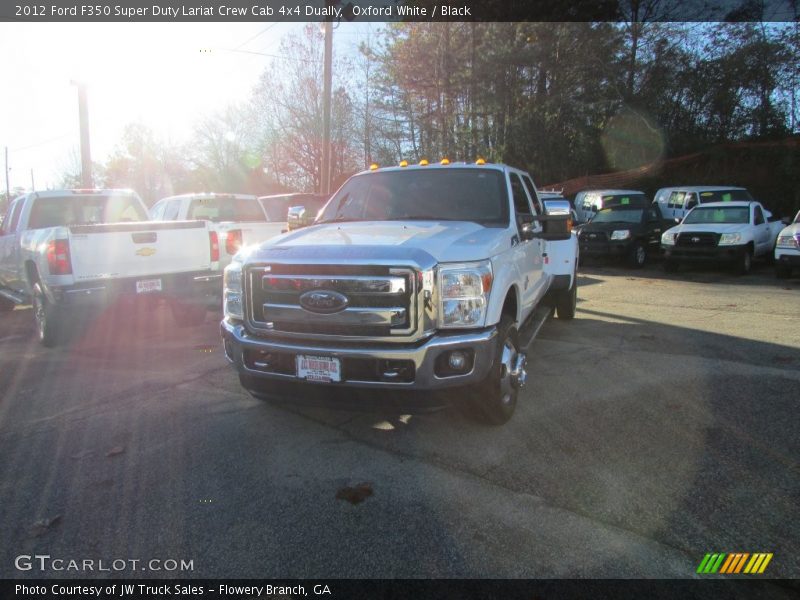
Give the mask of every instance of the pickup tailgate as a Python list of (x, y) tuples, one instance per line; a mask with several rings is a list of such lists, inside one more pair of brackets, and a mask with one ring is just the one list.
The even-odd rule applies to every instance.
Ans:
[(137, 277), (207, 270), (215, 266), (211, 261), (211, 244), (207, 223), (200, 221), (173, 222), (142, 222), (101, 225), (88, 225), (70, 226), (70, 249), (74, 278), (79, 281)]

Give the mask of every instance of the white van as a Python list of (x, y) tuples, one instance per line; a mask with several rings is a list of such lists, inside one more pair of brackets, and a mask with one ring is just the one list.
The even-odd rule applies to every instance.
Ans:
[(630, 205), (633, 207), (647, 207), (650, 203), (643, 191), (631, 190), (605, 189), (607, 190), (587, 190), (579, 192), (575, 198), (574, 205), (577, 215), (578, 221), (582, 223), (589, 221), (600, 209), (618, 205)]
[(656, 193), (654, 201), (659, 207), (664, 218), (668, 220), (682, 220), (691, 208), (698, 205), (713, 202), (744, 201), (753, 201), (753, 197), (746, 188), (730, 186), (682, 186), (684, 187), (662, 188)]

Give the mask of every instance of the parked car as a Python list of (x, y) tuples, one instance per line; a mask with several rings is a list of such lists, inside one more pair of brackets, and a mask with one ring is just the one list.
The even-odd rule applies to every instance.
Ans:
[[(692, 208), (700, 204), (716, 202), (741, 201), (754, 201), (749, 191), (742, 187), (726, 186), (684, 186), (682, 187), (664, 188), (656, 193), (654, 201), (659, 207), (663, 216), (679, 223)], [(669, 194), (663, 193), (663, 190), (669, 190)]]
[(261, 204), (255, 195), (212, 193), (189, 193), (165, 198), (156, 203), (150, 210), (151, 220), (162, 221), (204, 220), (211, 222), (211, 229), (217, 232), (220, 249), (220, 269), (227, 265), (232, 257), (242, 246), (261, 242), (287, 231), (287, 224), (284, 218), (282, 221), (269, 219)]
[(290, 194), (280, 194), (260, 197), (259, 201), (270, 218), (281, 218), (286, 221), (289, 231), (310, 225), (314, 220), (320, 210), (331, 196), (327, 194), (305, 193), (292, 193)]
[(787, 278), (791, 276), (792, 269), (800, 268), (800, 211), (798, 211), (792, 223), (782, 230), (778, 235), (774, 252), (776, 275), (779, 278)]
[(683, 262), (724, 262), (732, 264), (741, 275), (749, 272), (754, 258), (771, 256), (779, 233), (784, 225), (758, 202), (729, 201), (702, 204), (691, 209), (681, 223), (663, 233), (661, 243), (665, 253), (664, 269), (675, 272)]
[(170, 301), (176, 321), (185, 326), (203, 321), (207, 309), (221, 293), (221, 277), (217, 234), (201, 221), (158, 223), (147, 221), (146, 207), (138, 196), (130, 190), (59, 190), (28, 193), (11, 202), (0, 236), (0, 294), (5, 300), (4, 309), (16, 304), (31, 303), (40, 342), (47, 346), (55, 345), (60, 339), (64, 324), (70, 321), (74, 312), (81, 308), (96, 309), (123, 296), (134, 298), (166, 297)]
[(576, 305), (576, 237), (567, 228), (569, 204), (552, 207), (561, 214), (543, 215), (533, 182), (528, 174), (506, 165), (477, 163), (379, 168), (352, 176), (329, 201), (313, 226), (286, 234), (238, 255), (225, 271), (225, 317), (220, 326), (225, 354), (238, 370), (242, 385), (256, 396), (268, 395), (276, 380), (393, 390), (435, 390), (460, 386), (485, 421), (499, 425), (510, 418), (515, 408), (519, 389), (526, 381), (526, 357), (518, 333), (537, 307), (552, 300), (559, 318), (572, 319)]
[(598, 257), (624, 259), (630, 267), (643, 267), (648, 257), (660, 252), (661, 233), (670, 227), (660, 214), (656, 205), (644, 207), (631, 207), (627, 205), (618, 205), (610, 208), (604, 208), (597, 212), (589, 223), (581, 226), (578, 232), (581, 257)]
[(617, 205), (640, 206), (644, 207), (650, 204), (644, 192), (633, 190), (618, 190), (610, 189), (608, 190), (587, 190), (578, 193), (575, 198), (574, 205), (579, 222), (584, 223), (590, 221), (597, 212), (601, 209)]

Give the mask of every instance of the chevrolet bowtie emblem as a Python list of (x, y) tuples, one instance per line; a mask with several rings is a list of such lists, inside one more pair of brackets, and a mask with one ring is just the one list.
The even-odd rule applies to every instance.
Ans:
[(134, 253), (138, 256), (148, 257), (153, 255), (157, 252), (155, 248), (148, 247), (144, 247), (139, 249)]

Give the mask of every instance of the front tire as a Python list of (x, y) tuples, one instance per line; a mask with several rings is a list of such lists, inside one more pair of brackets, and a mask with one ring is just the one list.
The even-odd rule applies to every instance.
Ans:
[(497, 347), (494, 362), (486, 378), (476, 386), (469, 388), (470, 401), (478, 419), (485, 424), (498, 426), (508, 422), (516, 409), (519, 388), (524, 384), (526, 376), (524, 354), (520, 350), (517, 330), (512, 319), (504, 314), (498, 326)]
[(53, 304), (48, 300), (41, 283), (37, 282), (33, 287), (32, 300), (35, 323), (37, 335), (41, 344), (46, 347), (55, 347), (61, 339), (63, 332), (63, 311), (58, 306)]
[(645, 265), (647, 257), (647, 252), (645, 246), (640, 242), (635, 242), (630, 251), (628, 258), (628, 265), (632, 268), (641, 268)]
[(738, 263), (736, 267), (736, 272), (740, 275), (745, 275), (749, 273), (752, 268), (752, 264), (753, 256), (752, 251), (747, 247), (739, 258)]

